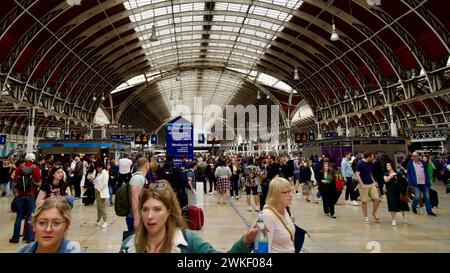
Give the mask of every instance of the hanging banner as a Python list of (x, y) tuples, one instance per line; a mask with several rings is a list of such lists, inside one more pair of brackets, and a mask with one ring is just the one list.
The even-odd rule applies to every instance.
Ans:
[(166, 154), (172, 154), (174, 157), (174, 163), (181, 164), (181, 156), (187, 156), (191, 161), (193, 158), (193, 123), (192, 123), (180, 116), (166, 123)]

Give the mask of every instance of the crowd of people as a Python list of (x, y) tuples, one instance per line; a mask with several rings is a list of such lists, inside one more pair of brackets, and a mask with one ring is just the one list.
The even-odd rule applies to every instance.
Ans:
[[(125, 218), (128, 228), (121, 252), (215, 252), (213, 247), (193, 233), (186, 230), (182, 212), (189, 204), (197, 189), (197, 183), (202, 182), (204, 194), (217, 192), (217, 205), (225, 205), (227, 198), (238, 200), (245, 191), (247, 210), (262, 213), (269, 231), (269, 248), (271, 252), (294, 252), (294, 219), (290, 214), (289, 206), (295, 195), (304, 197), (306, 202), (322, 203), (324, 214), (333, 219), (337, 217), (335, 206), (345, 187), (345, 205), (361, 205), (364, 223), (371, 224), (367, 202), (372, 201), (371, 215), (374, 222), (381, 222), (377, 213), (381, 196), (385, 195), (393, 226), (397, 225), (396, 212), (402, 212), (403, 223), (407, 223), (405, 211), (410, 211), (408, 200), (412, 199), (412, 211), (417, 214), (418, 207), (424, 204), (428, 215), (434, 216), (429, 190), (437, 177), (446, 184), (449, 176), (449, 158), (444, 156), (440, 161), (433, 160), (426, 153), (422, 158), (415, 151), (402, 162), (393, 162), (384, 154), (377, 156), (367, 151), (360, 158), (355, 158), (352, 153), (346, 153), (339, 165), (328, 155), (303, 158), (299, 153), (293, 158), (271, 155), (254, 158), (241, 155), (224, 156), (196, 155), (193, 160), (183, 157), (180, 164), (176, 164), (172, 155), (158, 156), (139, 154), (133, 160), (126, 154), (116, 162), (105, 158), (98, 159), (94, 156), (81, 158), (76, 155), (69, 163), (52, 157), (35, 159), (34, 154), (28, 154), (22, 159), (14, 160), (10, 158), (0, 162), (0, 181), (2, 196), (15, 195), (16, 218), (10, 243), (19, 243), (22, 219), (25, 219), (24, 239), (28, 244), (18, 249), (18, 252), (80, 252), (79, 244), (66, 240), (65, 235), (70, 224), (70, 212), (74, 205), (74, 201), (81, 198), (85, 205), (97, 204), (97, 225), (104, 229), (108, 227), (107, 203), (113, 207), (115, 191), (125, 185), (129, 188), (130, 211)], [(233, 245), (229, 252), (250, 252), (257, 231), (251, 227), (246, 234)]]

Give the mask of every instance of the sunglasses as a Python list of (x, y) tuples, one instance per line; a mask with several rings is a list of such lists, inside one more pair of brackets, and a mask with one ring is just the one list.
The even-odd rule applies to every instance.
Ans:
[(168, 184), (159, 182), (157, 183), (150, 183), (148, 187), (149, 190), (155, 190), (159, 191), (163, 190), (168, 186), (166, 185)]

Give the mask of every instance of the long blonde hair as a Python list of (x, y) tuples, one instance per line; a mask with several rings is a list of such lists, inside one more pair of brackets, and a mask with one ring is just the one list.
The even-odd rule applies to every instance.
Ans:
[(274, 177), (271, 181), (269, 185), (269, 189), (268, 192), (266, 199), (266, 204), (267, 204), (273, 207), (276, 207), (282, 193), (286, 188), (291, 189), (291, 185), (287, 179), (279, 177)]
[(172, 244), (174, 233), (176, 228), (185, 228), (186, 225), (181, 214), (181, 210), (175, 193), (169, 183), (165, 180), (159, 180), (154, 183), (161, 183), (155, 187), (150, 187), (150, 189), (143, 189), (138, 206), (140, 219), (138, 227), (137, 227), (134, 241), (136, 252), (141, 253), (145, 252), (148, 234), (142, 218), (142, 208), (146, 201), (153, 198), (163, 203), (169, 211), (169, 215), (165, 226), (166, 230), (166, 235), (160, 252), (170, 253), (172, 249)]

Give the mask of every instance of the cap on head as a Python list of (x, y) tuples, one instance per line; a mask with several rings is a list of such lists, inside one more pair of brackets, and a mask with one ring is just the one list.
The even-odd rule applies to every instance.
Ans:
[(35, 159), (35, 155), (32, 153), (27, 153), (25, 157), (25, 160), (28, 161), (34, 161)]

